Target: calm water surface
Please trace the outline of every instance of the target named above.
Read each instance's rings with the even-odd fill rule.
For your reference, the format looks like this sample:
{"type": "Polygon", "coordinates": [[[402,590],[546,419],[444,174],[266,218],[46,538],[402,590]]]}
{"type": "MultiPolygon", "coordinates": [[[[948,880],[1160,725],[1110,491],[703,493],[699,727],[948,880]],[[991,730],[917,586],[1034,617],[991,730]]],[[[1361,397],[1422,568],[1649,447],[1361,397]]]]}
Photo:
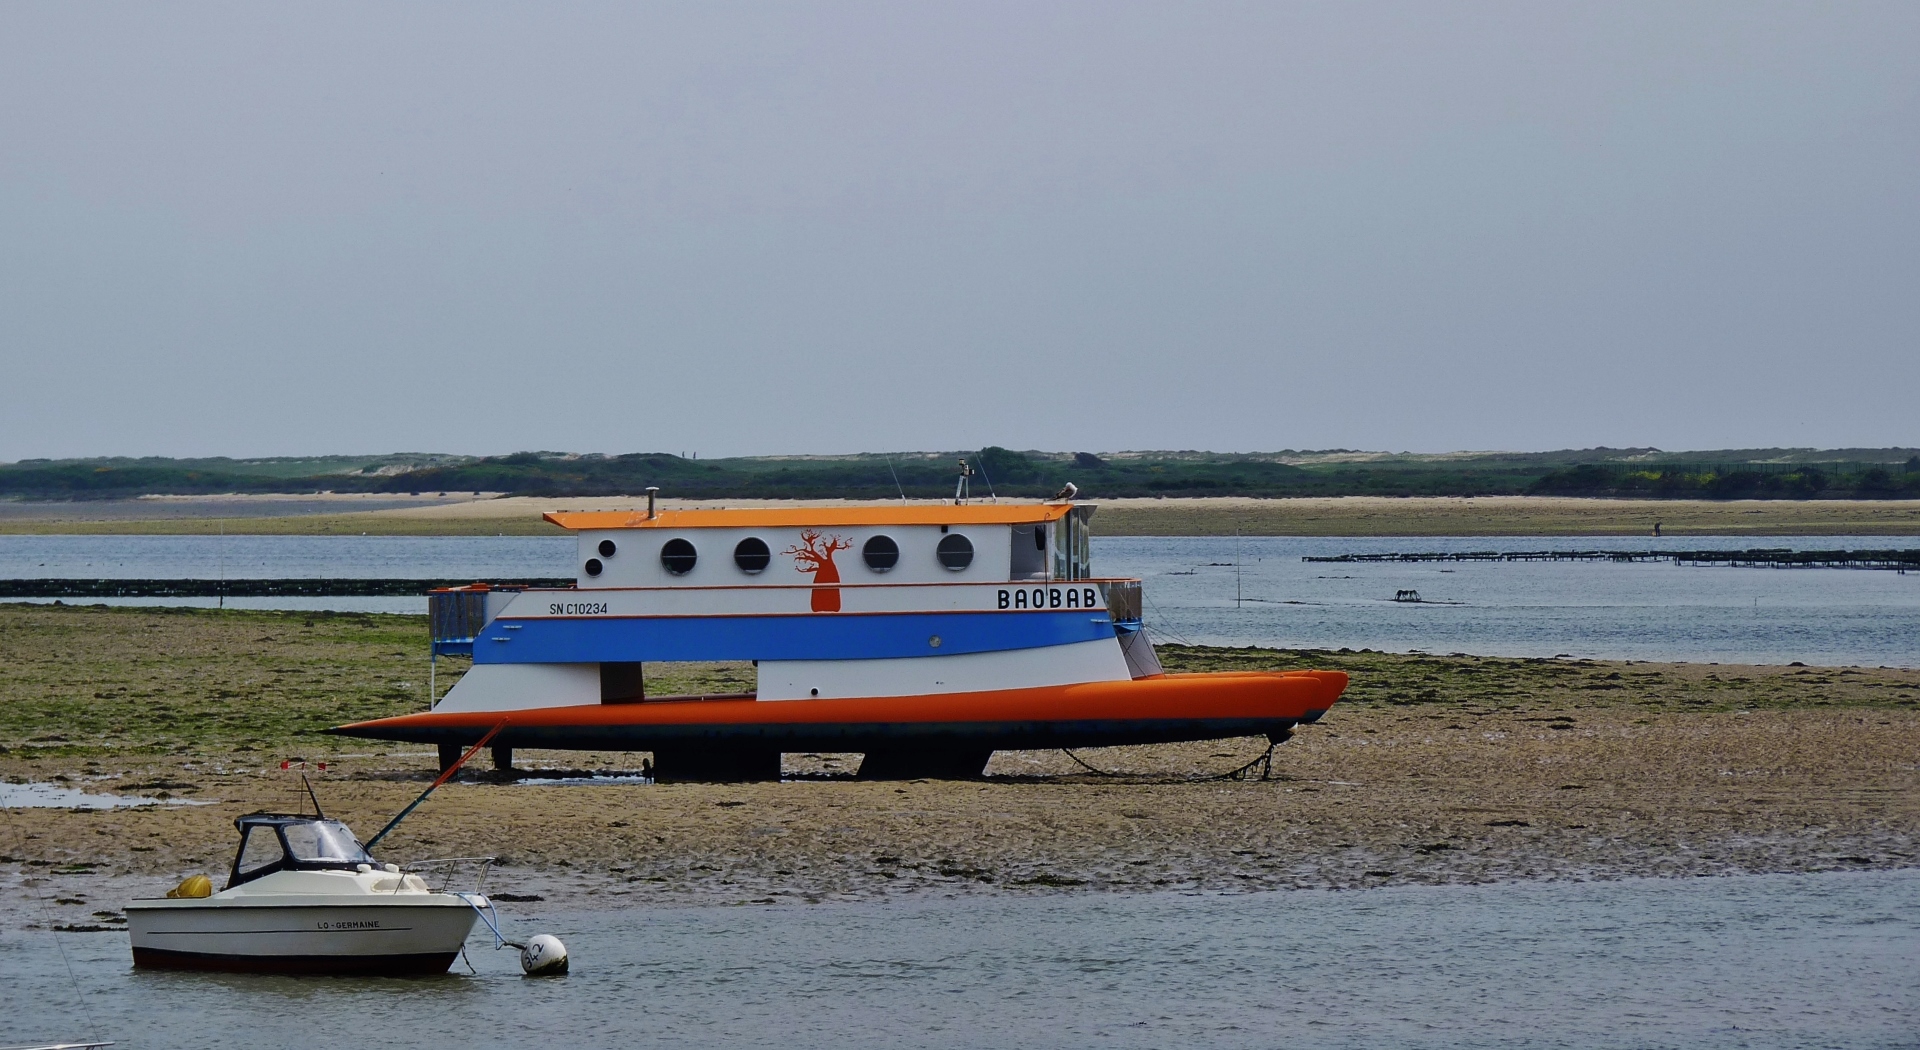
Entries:
{"type": "Polygon", "coordinates": [[[1759,546],[1811,549],[1877,548],[1920,545],[1915,539],[1878,537],[1689,537],[1685,539],[1477,538],[1260,538],[1114,538],[1097,548],[1101,571],[1120,571],[1146,580],[1149,622],[1159,637],[1213,644],[1336,648],[1624,659],[1913,666],[1920,663],[1920,574],[1850,569],[1784,569],[1599,562],[1342,564],[1302,563],[1301,556],[1394,551],[1736,549],[1759,546]],[[1421,604],[1393,602],[1396,590],[1418,590],[1421,604]]]}
{"type": "MultiPolygon", "coordinates": [[[[1160,639],[1203,643],[1633,659],[1913,666],[1920,663],[1920,574],[1840,569],[1780,569],[1599,563],[1326,564],[1301,562],[1302,555],[1402,551],[1744,548],[1759,545],[1800,549],[1871,548],[1920,545],[1920,540],[1899,537],[1473,538],[1173,538],[1095,538],[1096,571],[1146,580],[1148,622],[1160,639]],[[1420,605],[1391,601],[1403,588],[1420,591],[1420,605]]],[[[576,547],[568,537],[0,536],[0,577],[404,577],[504,579],[569,576],[576,547]]],[[[234,607],[422,612],[423,598],[303,599],[230,599],[234,607]]],[[[171,603],[212,605],[211,598],[171,603]]]]}
{"type": "Polygon", "coordinates": [[[531,912],[510,915],[509,931],[558,933],[570,945],[575,971],[563,980],[522,979],[512,956],[475,937],[468,950],[478,974],[414,980],[300,979],[257,976],[133,973],[123,934],[62,934],[79,980],[76,994],[46,931],[6,931],[0,942],[8,1008],[0,1018],[0,1043],[95,1032],[124,1048],[360,1045],[512,1047],[1084,1047],[1835,1047],[1915,1047],[1920,1030],[1920,871],[1789,876],[1263,893],[1239,896],[1069,894],[1025,899],[995,897],[887,904],[531,912]]]}

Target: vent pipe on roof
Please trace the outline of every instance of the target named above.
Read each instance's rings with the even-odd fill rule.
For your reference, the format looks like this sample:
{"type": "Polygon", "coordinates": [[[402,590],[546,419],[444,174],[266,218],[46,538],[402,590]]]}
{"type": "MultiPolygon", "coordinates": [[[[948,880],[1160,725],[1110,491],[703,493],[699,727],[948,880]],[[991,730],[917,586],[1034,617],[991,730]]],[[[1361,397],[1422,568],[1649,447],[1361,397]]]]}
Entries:
{"type": "Polygon", "coordinates": [[[659,487],[655,486],[648,486],[646,490],[648,502],[647,511],[647,520],[653,520],[656,516],[656,500],[659,487]]]}

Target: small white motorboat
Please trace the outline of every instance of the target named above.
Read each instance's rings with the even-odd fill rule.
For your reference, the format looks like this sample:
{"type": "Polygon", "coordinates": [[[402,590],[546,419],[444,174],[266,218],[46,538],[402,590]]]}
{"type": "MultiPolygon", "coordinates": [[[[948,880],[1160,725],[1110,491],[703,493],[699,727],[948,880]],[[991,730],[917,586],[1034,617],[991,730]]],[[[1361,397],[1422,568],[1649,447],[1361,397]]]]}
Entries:
{"type": "Polygon", "coordinates": [[[481,895],[434,892],[420,876],[376,861],[343,822],[322,817],[257,813],[235,819],[241,839],[226,887],[215,893],[205,876],[191,877],[166,898],[135,899],[125,908],[136,967],[266,972],[388,975],[444,973],[461,950],[486,900],[481,895]]]}

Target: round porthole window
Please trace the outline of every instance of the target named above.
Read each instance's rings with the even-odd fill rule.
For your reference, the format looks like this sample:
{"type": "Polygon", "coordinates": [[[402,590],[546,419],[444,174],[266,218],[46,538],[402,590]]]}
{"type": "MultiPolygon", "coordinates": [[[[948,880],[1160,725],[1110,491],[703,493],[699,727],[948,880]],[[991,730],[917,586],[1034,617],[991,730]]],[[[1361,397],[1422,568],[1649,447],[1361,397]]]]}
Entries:
{"type": "Polygon", "coordinates": [[[616,552],[616,543],[610,539],[604,539],[598,544],[597,549],[602,558],[611,558],[616,552]]]}
{"type": "Polygon", "coordinates": [[[674,538],[664,544],[661,550],[661,562],[668,572],[674,575],[684,575],[693,569],[697,560],[696,548],[688,541],[682,538],[674,538]]]}
{"type": "Polygon", "coordinates": [[[974,555],[973,545],[965,536],[955,533],[943,537],[939,542],[937,548],[937,558],[945,568],[955,571],[964,570],[970,565],[974,555]]]}
{"type": "Polygon", "coordinates": [[[584,564],[584,570],[587,576],[592,577],[596,577],[600,575],[603,569],[603,564],[598,558],[590,558],[584,564]]]}
{"type": "Polygon", "coordinates": [[[875,572],[887,572],[896,565],[899,557],[899,549],[896,542],[888,536],[880,535],[871,538],[864,544],[862,554],[867,566],[875,572]]]}
{"type": "Polygon", "coordinates": [[[755,574],[761,572],[769,565],[771,557],[770,549],[764,541],[755,537],[748,537],[737,544],[733,554],[736,564],[744,573],[755,574]]]}

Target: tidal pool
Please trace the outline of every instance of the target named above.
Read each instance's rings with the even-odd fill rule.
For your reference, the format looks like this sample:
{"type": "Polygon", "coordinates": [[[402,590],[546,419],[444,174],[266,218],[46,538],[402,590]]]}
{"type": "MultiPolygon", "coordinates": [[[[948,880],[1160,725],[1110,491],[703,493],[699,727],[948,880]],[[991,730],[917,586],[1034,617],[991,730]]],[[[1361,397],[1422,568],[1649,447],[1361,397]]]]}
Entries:
{"type": "Polygon", "coordinates": [[[121,795],[89,791],[64,785],[44,782],[0,783],[0,809],[15,808],[103,809],[157,805],[204,805],[212,803],[187,799],[121,795]]]}

